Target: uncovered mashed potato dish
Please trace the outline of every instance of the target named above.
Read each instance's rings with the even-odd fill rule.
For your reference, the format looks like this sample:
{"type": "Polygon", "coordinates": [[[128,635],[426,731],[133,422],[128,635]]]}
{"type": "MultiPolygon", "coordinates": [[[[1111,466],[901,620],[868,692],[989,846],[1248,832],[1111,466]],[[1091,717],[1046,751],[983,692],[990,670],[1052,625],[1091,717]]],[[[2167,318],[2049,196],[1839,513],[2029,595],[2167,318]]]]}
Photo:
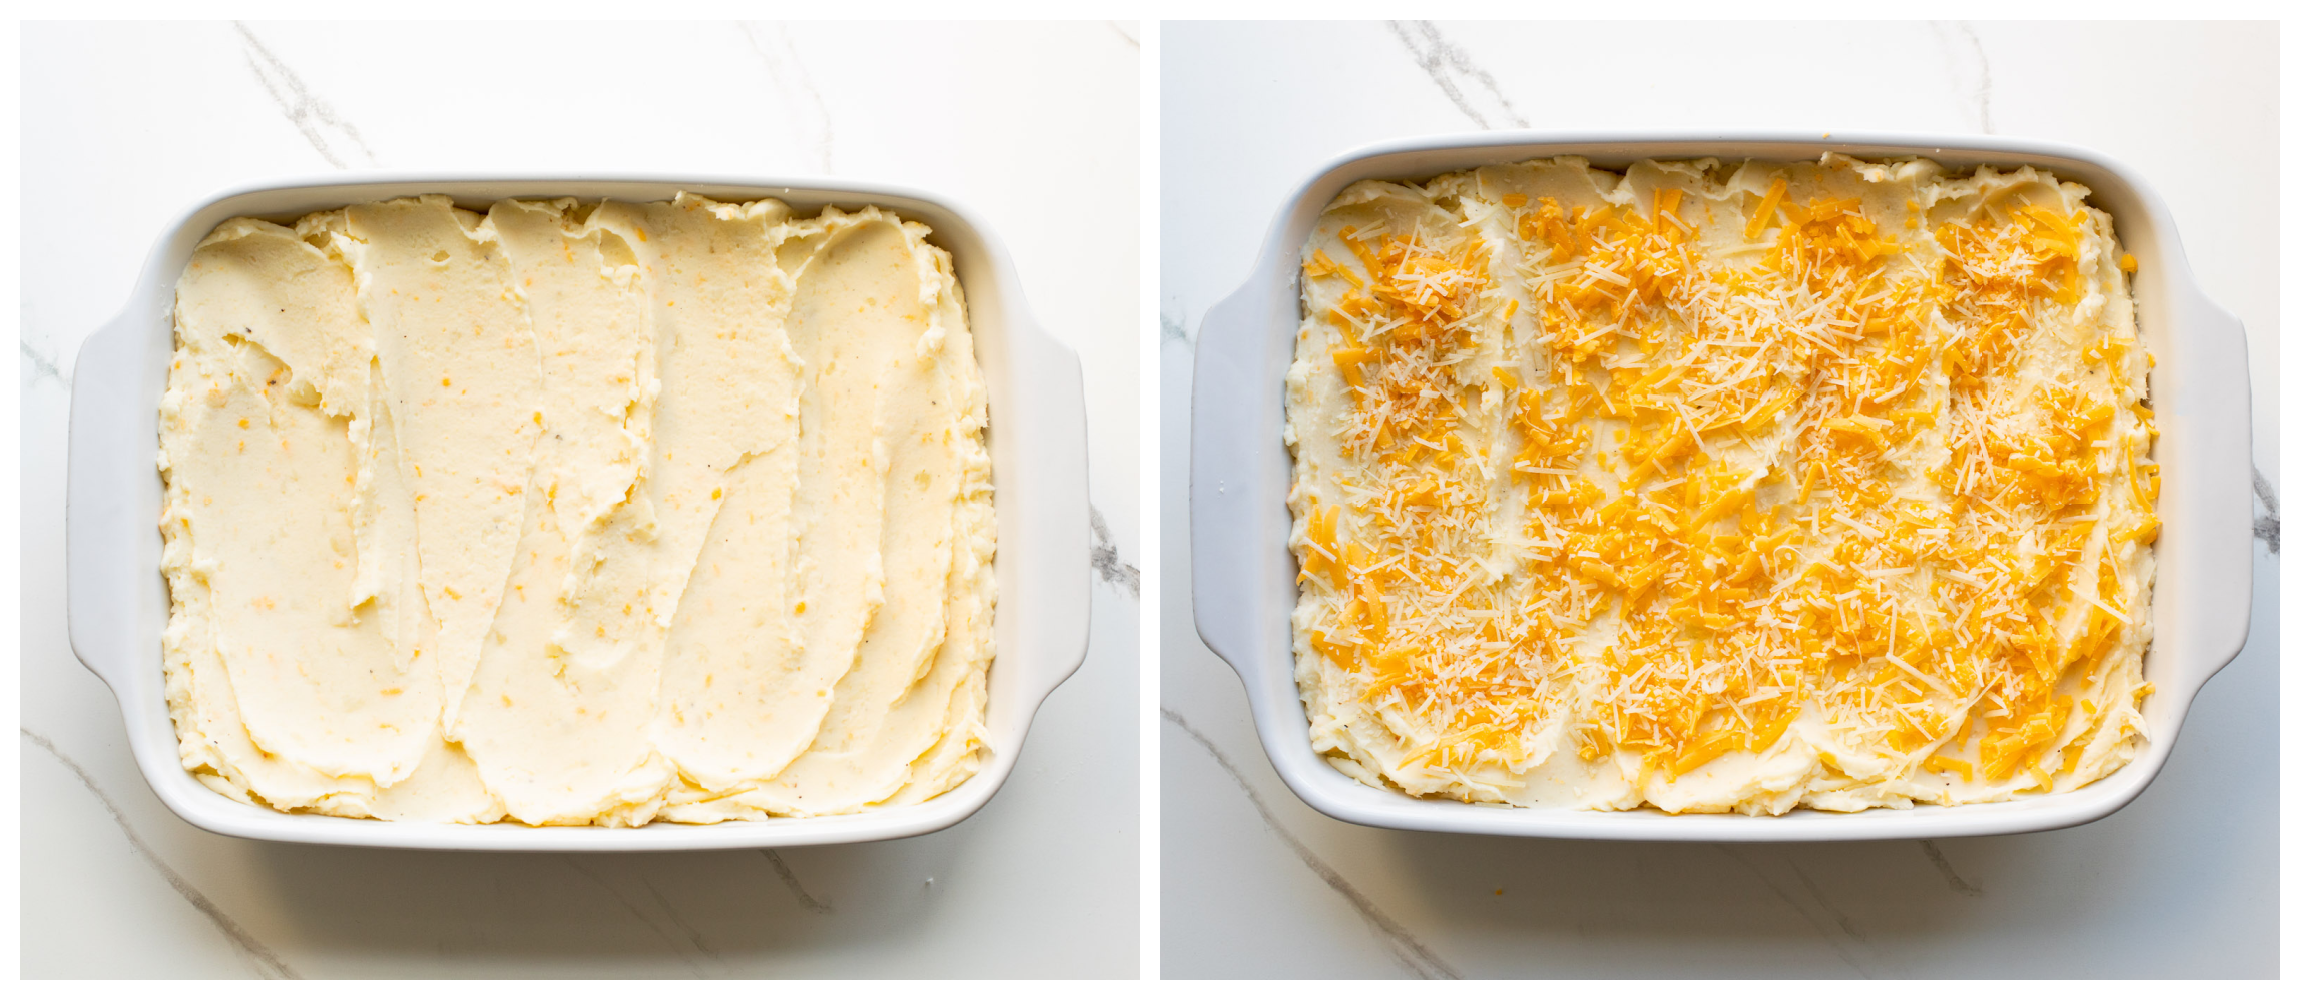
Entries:
{"type": "Polygon", "coordinates": [[[1924,159],[1875,164],[1832,155],[1801,163],[1639,162],[1616,174],[1568,157],[1476,169],[1415,184],[1356,182],[1334,198],[1302,250],[1303,322],[1287,381],[1288,442],[1295,455],[1291,545],[1301,569],[1293,629],[1298,684],[1317,751],[1358,781],[1419,795],[1515,805],[1758,814],[1994,801],[2082,786],[2116,770],[2141,748],[2157,484],[2145,351],[2137,339],[2124,255],[2087,189],[2030,168],[1955,176],[1924,159]]]}
{"type": "Polygon", "coordinates": [[[838,813],[932,798],[979,768],[994,599],[985,397],[951,261],[921,226],[875,208],[798,218],[776,200],[730,205],[684,194],[670,202],[500,201],[479,215],[432,195],[310,214],[290,227],[242,217],[226,221],[197,246],[177,286],[175,349],[161,415],[164,564],[173,607],[163,640],[168,698],[184,765],[218,793],[279,809],[392,820],[627,825],[838,813]]]}

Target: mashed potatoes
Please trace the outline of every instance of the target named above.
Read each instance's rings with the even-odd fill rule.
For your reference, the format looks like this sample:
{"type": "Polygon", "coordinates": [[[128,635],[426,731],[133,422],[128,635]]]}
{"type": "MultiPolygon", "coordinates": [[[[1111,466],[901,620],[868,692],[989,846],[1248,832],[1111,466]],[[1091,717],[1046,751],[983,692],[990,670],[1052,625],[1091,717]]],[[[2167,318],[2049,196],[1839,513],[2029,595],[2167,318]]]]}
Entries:
{"type": "Polygon", "coordinates": [[[2147,351],[2137,342],[2124,256],[2086,189],[2031,169],[1952,176],[1926,160],[1871,164],[1833,155],[1803,163],[1638,162],[1617,175],[1568,156],[1447,175],[1419,185],[1361,181],[1334,198],[1302,251],[1303,323],[1288,381],[1288,440],[1295,457],[1292,546],[1302,569],[1294,626],[1297,677],[1317,750],[1358,780],[1411,793],[1507,804],[1756,814],[1992,801],[2084,785],[2122,766],[2147,739],[2139,710],[2157,527],[2147,351]]]}
{"type": "Polygon", "coordinates": [[[178,283],[175,351],[161,415],[165,561],[173,611],[164,638],[168,693],[184,765],[218,792],[275,808],[397,820],[625,825],[840,813],[939,795],[979,768],[994,598],[985,398],[951,261],[920,226],[873,208],[800,219],[775,200],[736,205],[685,195],[654,204],[501,201],[479,216],[437,196],[356,205],[281,224],[233,218],[199,244],[178,283]]]}

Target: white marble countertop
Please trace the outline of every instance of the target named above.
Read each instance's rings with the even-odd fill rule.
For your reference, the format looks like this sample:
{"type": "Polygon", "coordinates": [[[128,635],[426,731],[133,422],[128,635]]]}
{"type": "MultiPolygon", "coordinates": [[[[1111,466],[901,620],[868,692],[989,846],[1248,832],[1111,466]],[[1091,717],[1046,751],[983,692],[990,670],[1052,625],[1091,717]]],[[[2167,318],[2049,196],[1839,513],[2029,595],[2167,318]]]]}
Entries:
{"type": "Polygon", "coordinates": [[[21,973],[28,977],[251,976],[1134,976],[1138,965],[1139,208],[1138,31],[1130,24],[285,25],[28,24],[22,31],[24,243],[21,350],[23,515],[21,973]],[[1110,554],[1096,583],[1093,644],[1084,668],[1045,703],[1012,778],[977,816],[943,833],[889,843],[766,851],[618,856],[437,854],[254,843],[209,835],[178,820],[151,793],[129,758],[115,700],[71,655],[64,631],[62,510],[69,375],[80,340],[119,309],[152,241],[174,213],[214,189],[253,178],[369,168],[845,176],[913,185],[966,202],[1007,244],[1040,322],[1083,355],[1090,422],[1093,500],[1110,554]]]}
{"type": "Polygon", "coordinates": [[[1161,751],[1161,973],[1165,976],[2275,976],[2277,965],[2277,557],[2268,541],[2255,545],[2253,631],[2246,651],[2202,691],[2160,779],[2133,805],[2089,827],[2025,836],[1925,842],[1734,846],[1583,843],[1398,832],[1350,826],[1310,811],[1282,785],[1259,747],[1236,676],[1199,642],[1189,613],[1186,456],[1192,339],[1206,310],[1242,282],[1280,200],[1319,162],[1356,145],[1398,136],[1497,127],[1615,128],[1704,126],[1974,132],[2044,137],[2098,148],[2136,168],[2168,199],[2204,291],[2243,320],[2249,333],[2262,522],[2275,521],[2278,228],[2268,218],[2278,186],[2275,28],[2244,24],[2014,25],[1370,24],[1166,24],[1161,26],[1161,751]]]}

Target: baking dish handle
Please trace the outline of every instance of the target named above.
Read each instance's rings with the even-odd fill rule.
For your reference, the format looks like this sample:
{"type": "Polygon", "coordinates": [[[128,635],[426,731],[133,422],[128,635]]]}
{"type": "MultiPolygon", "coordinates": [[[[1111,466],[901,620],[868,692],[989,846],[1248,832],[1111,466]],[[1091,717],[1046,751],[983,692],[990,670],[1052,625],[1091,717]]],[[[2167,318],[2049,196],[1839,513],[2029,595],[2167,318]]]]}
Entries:
{"type": "MultiPolygon", "coordinates": [[[[135,622],[116,620],[118,609],[135,608],[140,573],[132,541],[142,532],[156,532],[156,526],[138,522],[136,483],[122,481],[120,464],[130,456],[149,458],[157,453],[153,441],[137,441],[138,423],[126,417],[149,401],[141,399],[134,339],[139,327],[125,311],[87,337],[76,358],[71,384],[65,528],[67,620],[70,644],[82,664],[120,695],[127,665],[134,662],[135,622]]],[[[147,474],[157,471],[147,462],[147,474]]]]}
{"type": "Polygon", "coordinates": [[[1196,344],[1193,380],[1189,492],[1192,602],[1198,631],[1205,644],[1240,675],[1250,699],[1259,703],[1260,687],[1251,665],[1258,629],[1268,618],[1262,595],[1262,529],[1284,498],[1267,496],[1267,477],[1256,473],[1271,444],[1256,431],[1269,425],[1258,415],[1241,411],[1267,397],[1265,339],[1257,334],[1266,304],[1251,283],[1207,311],[1196,344]]]}
{"type": "Polygon", "coordinates": [[[1002,428],[993,417],[993,433],[1016,433],[1022,453],[1042,456],[1054,470],[1039,496],[1011,498],[1029,505],[1020,512],[1023,521],[1048,524],[1050,529],[1033,537],[1046,539],[1049,549],[1033,559],[1034,570],[1020,576],[1024,590],[1012,606],[1039,609],[1044,616],[1031,627],[1039,645],[1032,650],[1035,676],[1030,678],[1026,699],[1033,710],[1081,666],[1088,648],[1093,596],[1092,540],[1089,458],[1081,361],[1075,352],[1040,331],[1036,349],[1017,353],[1017,382],[1044,396],[1054,414],[1076,414],[1075,419],[1030,421],[1002,428]]]}
{"type": "Polygon", "coordinates": [[[2215,390],[2185,394],[2198,411],[2185,414],[2187,424],[2200,430],[2185,446],[2203,451],[2192,466],[2204,474],[2196,477],[2197,488],[2183,502],[2207,506],[2209,514],[2190,523],[2224,526],[2187,542],[2199,549],[2198,566],[2214,568],[2199,578],[2199,597],[2188,610],[2196,616],[2188,655],[2205,667],[2194,683],[2199,687],[2241,652],[2248,640],[2253,598],[2253,498],[2252,411],[2245,330],[2241,321],[2193,290],[2196,301],[2189,312],[2197,318],[2183,349],[2190,361],[2188,377],[2215,390]]]}

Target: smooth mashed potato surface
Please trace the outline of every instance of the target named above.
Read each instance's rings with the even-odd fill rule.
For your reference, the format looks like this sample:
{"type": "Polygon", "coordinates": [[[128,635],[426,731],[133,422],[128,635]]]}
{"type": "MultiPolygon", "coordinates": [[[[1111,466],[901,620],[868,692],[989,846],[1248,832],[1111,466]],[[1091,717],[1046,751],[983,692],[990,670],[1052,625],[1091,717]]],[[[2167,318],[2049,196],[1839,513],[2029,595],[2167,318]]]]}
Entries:
{"type": "Polygon", "coordinates": [[[2138,341],[2125,273],[2134,266],[2085,189],[2032,169],[1953,176],[1927,160],[1871,164],[1831,154],[1813,163],[1639,162],[1616,174],[1568,157],[1449,174],[1419,185],[1360,181],[1333,199],[1302,251],[1302,323],[1286,397],[1300,596],[1293,620],[1298,682],[1316,749],[1353,778],[1419,795],[1533,806],[1766,814],[1991,801],[2085,785],[2124,765],[2147,739],[2140,711],[2157,520],[2147,353],[2138,341]]]}
{"type": "Polygon", "coordinates": [[[184,766],[217,792],[280,809],[395,820],[629,825],[840,813],[934,797],[980,767],[995,588],[985,397],[951,261],[921,226],[873,208],[800,219],[775,200],[730,205],[684,194],[670,202],[500,201],[480,216],[433,195],[315,213],[289,226],[236,217],[199,243],[177,285],[175,352],[161,414],[164,562],[173,607],[164,639],[167,688],[184,766]]]}

